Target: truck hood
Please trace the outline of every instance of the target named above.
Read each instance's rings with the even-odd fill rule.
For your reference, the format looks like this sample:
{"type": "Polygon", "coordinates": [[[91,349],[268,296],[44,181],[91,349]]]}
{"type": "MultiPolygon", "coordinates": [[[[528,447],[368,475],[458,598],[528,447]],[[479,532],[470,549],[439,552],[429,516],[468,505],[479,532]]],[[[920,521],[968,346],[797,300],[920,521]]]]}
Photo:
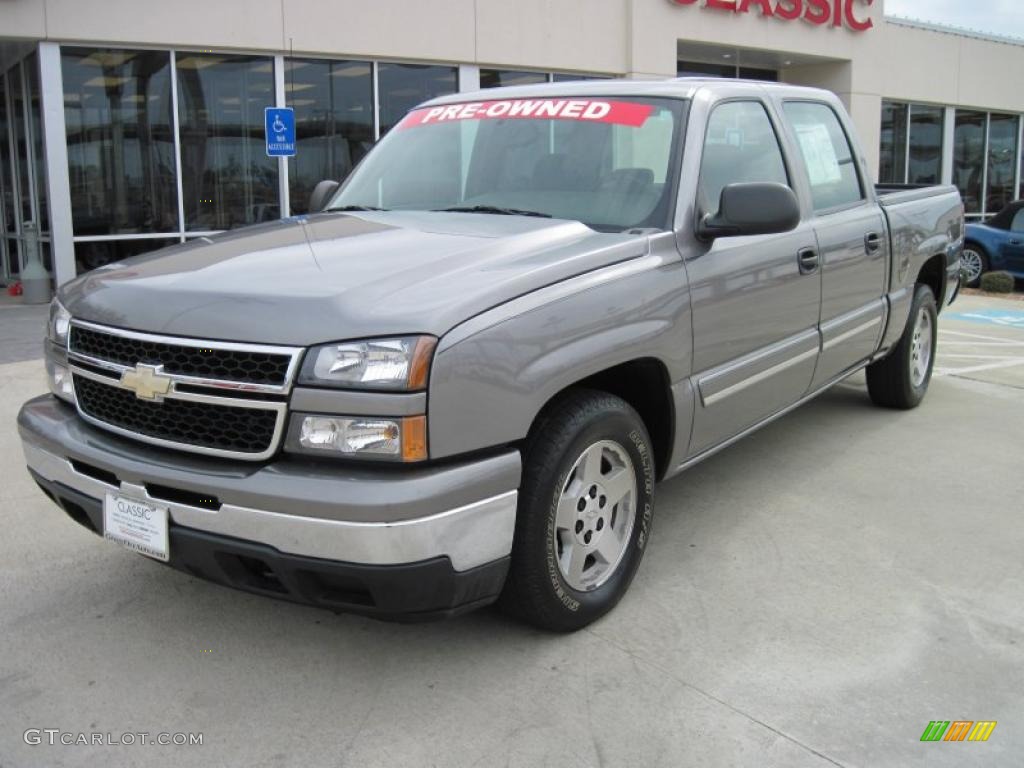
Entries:
{"type": "Polygon", "coordinates": [[[210,339],[301,345],[383,335],[427,333],[439,336],[478,313],[532,291],[594,269],[644,255],[648,238],[641,234],[599,233],[578,222],[500,215],[428,212],[362,212],[355,214],[328,213],[288,219],[201,238],[99,268],[65,285],[59,298],[74,317],[121,328],[210,339]]]}

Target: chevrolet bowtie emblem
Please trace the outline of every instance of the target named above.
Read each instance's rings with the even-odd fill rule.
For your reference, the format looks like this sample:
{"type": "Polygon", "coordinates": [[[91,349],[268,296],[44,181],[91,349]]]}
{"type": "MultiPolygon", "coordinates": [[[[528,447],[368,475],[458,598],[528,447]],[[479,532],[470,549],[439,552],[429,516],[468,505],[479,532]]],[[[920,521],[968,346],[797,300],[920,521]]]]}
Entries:
{"type": "Polygon", "coordinates": [[[140,363],[134,368],[123,372],[120,381],[122,387],[133,390],[139,399],[154,401],[160,401],[170,388],[172,379],[162,374],[163,366],[159,365],[154,366],[140,363]]]}

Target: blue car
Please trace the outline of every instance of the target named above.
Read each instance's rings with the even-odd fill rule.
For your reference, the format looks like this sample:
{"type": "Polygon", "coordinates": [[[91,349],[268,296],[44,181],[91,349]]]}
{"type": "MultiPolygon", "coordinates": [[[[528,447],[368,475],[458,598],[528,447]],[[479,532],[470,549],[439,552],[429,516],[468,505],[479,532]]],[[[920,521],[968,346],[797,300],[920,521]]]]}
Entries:
{"type": "Polygon", "coordinates": [[[1024,279],[1024,200],[1019,200],[1010,204],[985,224],[967,224],[965,242],[962,263],[966,273],[966,286],[978,286],[982,273],[989,271],[1002,270],[1012,273],[1016,279],[1024,279]]]}

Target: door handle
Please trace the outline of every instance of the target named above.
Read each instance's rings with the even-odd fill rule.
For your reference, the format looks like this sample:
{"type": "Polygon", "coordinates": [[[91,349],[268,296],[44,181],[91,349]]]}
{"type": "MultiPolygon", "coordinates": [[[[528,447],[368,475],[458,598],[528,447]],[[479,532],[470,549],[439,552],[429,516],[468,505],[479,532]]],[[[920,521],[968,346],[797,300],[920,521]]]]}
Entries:
{"type": "Polygon", "coordinates": [[[803,248],[798,253],[798,263],[800,274],[810,274],[816,272],[819,266],[819,257],[817,251],[813,248],[803,248]]]}
{"type": "Polygon", "coordinates": [[[881,247],[882,242],[880,234],[876,232],[870,232],[865,235],[864,241],[866,253],[876,253],[881,247]]]}
{"type": "Polygon", "coordinates": [[[1017,246],[1021,245],[1023,241],[1019,239],[1013,239],[1009,240],[1009,245],[1017,246]]]}

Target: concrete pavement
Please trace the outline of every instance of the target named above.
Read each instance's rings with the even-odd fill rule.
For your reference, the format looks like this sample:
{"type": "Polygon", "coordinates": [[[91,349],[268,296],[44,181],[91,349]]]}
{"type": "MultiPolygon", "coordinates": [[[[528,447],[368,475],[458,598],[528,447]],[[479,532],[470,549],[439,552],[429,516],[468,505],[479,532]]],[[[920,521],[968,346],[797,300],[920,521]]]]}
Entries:
{"type": "MultiPolygon", "coordinates": [[[[250,596],[192,579],[102,541],[72,523],[36,490],[24,469],[13,423],[20,402],[44,389],[40,360],[0,364],[0,506],[4,522],[0,554],[0,766],[353,766],[744,766],[792,768],[835,766],[1017,766],[1024,751],[1024,551],[1022,447],[1024,399],[1023,366],[937,376],[924,406],[906,414],[872,407],[859,376],[658,489],[653,540],[631,591],[611,615],[575,636],[552,636],[517,625],[492,610],[429,625],[390,625],[250,596]],[[21,736],[26,728],[58,728],[67,732],[203,732],[203,746],[28,746],[21,736]],[[930,720],[998,720],[988,743],[920,743],[930,720]]],[[[1024,344],[1024,328],[991,328],[970,320],[942,320],[939,369],[973,367],[956,354],[983,354],[951,330],[1024,344]]],[[[955,310],[999,306],[973,297],[955,310]]]]}

